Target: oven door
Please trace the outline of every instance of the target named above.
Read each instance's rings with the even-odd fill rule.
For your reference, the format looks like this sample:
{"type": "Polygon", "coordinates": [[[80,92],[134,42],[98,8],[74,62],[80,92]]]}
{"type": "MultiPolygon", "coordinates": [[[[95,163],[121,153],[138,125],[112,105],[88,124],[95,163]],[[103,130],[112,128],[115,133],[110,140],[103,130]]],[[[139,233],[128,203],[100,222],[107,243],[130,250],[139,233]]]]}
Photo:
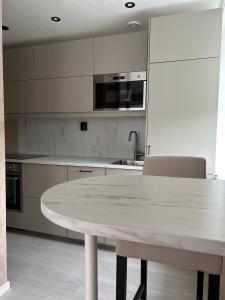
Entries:
{"type": "Polygon", "coordinates": [[[137,73],[118,75],[113,74],[109,75],[99,75],[95,76],[95,94],[94,109],[97,110],[144,110],[145,108],[146,85],[146,81],[144,76],[137,73]]]}
{"type": "Polygon", "coordinates": [[[6,176],[6,205],[7,209],[19,210],[20,211],[22,209],[21,204],[21,174],[17,174],[7,173],[6,176]]]}

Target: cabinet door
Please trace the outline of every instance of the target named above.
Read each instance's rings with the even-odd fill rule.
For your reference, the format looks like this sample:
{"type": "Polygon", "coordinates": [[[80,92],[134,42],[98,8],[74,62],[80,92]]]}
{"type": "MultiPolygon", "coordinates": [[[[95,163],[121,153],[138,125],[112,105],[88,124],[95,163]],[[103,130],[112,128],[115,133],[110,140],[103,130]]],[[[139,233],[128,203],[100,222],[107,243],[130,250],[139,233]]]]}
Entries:
{"type": "Polygon", "coordinates": [[[51,222],[42,214],[41,210],[40,199],[28,197],[24,197],[23,200],[23,229],[37,232],[49,234],[66,237],[66,229],[63,228],[51,222]]]}
{"type": "Polygon", "coordinates": [[[104,37],[94,38],[94,74],[104,74],[109,73],[124,72],[141,71],[146,70],[147,64],[147,32],[138,32],[134,33],[131,33],[104,37]]]}
{"type": "Polygon", "coordinates": [[[32,47],[21,47],[23,48],[8,49],[4,50],[3,57],[3,61],[4,65],[3,69],[4,73],[4,80],[6,81],[25,80],[32,79],[33,77],[33,54],[32,47]]]}
{"type": "Polygon", "coordinates": [[[36,78],[50,78],[63,77],[74,76],[93,75],[93,39],[88,39],[86,40],[81,40],[49,44],[45,45],[39,45],[34,47],[34,69],[36,78]]]}
{"type": "Polygon", "coordinates": [[[222,9],[216,9],[214,10],[210,10],[185,14],[181,14],[158,17],[151,19],[150,44],[150,63],[180,60],[201,58],[216,57],[220,56],[221,48],[222,15],[222,9]]]}
{"type": "Polygon", "coordinates": [[[4,87],[5,109],[5,113],[30,113],[34,112],[34,83],[31,79],[27,81],[7,82],[5,82],[4,87]]]}
{"type": "Polygon", "coordinates": [[[24,229],[24,213],[22,212],[15,211],[11,210],[7,210],[6,213],[6,226],[11,228],[20,229],[24,229]]]}
{"type": "Polygon", "coordinates": [[[93,176],[104,176],[105,174],[105,169],[103,168],[98,168],[80,167],[68,167],[68,180],[72,180],[82,178],[93,176]]]}
{"type": "Polygon", "coordinates": [[[26,197],[31,197],[40,199],[41,195],[47,190],[51,187],[60,183],[66,182],[67,180],[67,167],[65,166],[60,166],[32,164],[24,164],[22,165],[23,177],[23,195],[26,197]]]}
{"type": "Polygon", "coordinates": [[[207,169],[208,173],[214,173],[214,168],[216,137],[218,97],[219,73],[219,59],[209,59],[153,64],[150,69],[149,88],[148,123],[148,127],[147,144],[151,145],[151,154],[160,154],[189,155],[205,157],[207,160],[207,169]]]}
{"type": "Polygon", "coordinates": [[[106,175],[142,175],[143,173],[144,172],[140,170],[136,170],[122,169],[114,169],[108,168],[110,169],[106,169],[106,175]]]}
{"type": "Polygon", "coordinates": [[[53,79],[35,80],[35,112],[87,112],[93,110],[93,78],[90,76],[83,76],[85,77],[81,77],[59,78],[53,79]]]}

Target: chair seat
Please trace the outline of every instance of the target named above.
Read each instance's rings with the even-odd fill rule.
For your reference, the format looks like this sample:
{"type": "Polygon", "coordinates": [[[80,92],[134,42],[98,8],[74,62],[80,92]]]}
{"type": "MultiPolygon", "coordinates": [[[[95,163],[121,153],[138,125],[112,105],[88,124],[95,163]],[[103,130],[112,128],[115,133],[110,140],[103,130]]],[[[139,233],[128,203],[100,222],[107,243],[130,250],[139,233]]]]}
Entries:
{"type": "Polygon", "coordinates": [[[151,261],[171,265],[175,267],[183,268],[195,271],[200,271],[205,272],[216,275],[220,275],[222,273],[223,263],[223,259],[221,256],[206,254],[202,254],[202,253],[183,250],[176,249],[165,247],[157,246],[153,246],[148,244],[144,244],[126,241],[117,240],[116,245],[116,254],[120,256],[142,259],[142,260],[151,261]]]}

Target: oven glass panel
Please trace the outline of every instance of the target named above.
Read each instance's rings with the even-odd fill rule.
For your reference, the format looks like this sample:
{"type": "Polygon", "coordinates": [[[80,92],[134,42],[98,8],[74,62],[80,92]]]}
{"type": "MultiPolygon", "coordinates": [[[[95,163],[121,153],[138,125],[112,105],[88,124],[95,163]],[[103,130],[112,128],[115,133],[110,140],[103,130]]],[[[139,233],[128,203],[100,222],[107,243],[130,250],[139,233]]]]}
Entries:
{"type": "Polygon", "coordinates": [[[125,109],[134,108],[143,108],[144,88],[144,81],[130,81],[128,82],[118,82],[100,83],[96,83],[95,90],[96,94],[95,97],[96,101],[95,106],[96,109],[117,109],[121,108],[125,109]]]}
{"type": "Polygon", "coordinates": [[[20,175],[13,175],[7,174],[6,179],[6,204],[7,208],[12,209],[19,210],[21,209],[20,204],[20,175]]]}

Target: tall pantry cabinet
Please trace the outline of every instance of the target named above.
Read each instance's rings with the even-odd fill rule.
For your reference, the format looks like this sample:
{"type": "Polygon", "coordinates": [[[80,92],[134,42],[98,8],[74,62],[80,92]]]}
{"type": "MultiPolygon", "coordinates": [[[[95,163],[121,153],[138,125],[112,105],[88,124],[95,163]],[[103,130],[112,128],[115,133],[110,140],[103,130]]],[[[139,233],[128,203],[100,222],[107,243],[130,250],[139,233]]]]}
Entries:
{"type": "Polygon", "coordinates": [[[191,155],[205,157],[207,160],[207,173],[214,173],[215,163],[217,118],[219,90],[222,22],[222,10],[220,9],[184,14],[166,16],[153,18],[150,20],[149,43],[149,63],[148,68],[149,84],[148,88],[147,141],[151,154],[191,155]]]}

